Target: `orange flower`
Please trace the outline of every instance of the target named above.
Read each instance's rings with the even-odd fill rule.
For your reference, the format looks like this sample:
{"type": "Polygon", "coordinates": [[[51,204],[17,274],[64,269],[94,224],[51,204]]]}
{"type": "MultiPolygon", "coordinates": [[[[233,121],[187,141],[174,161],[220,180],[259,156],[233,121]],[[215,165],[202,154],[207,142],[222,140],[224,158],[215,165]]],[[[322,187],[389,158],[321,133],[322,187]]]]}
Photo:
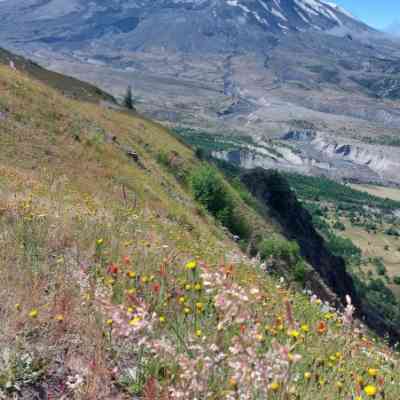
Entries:
{"type": "Polygon", "coordinates": [[[322,336],[322,334],[326,333],[327,329],[327,324],[323,321],[319,321],[317,325],[317,333],[321,334],[322,336]]]}

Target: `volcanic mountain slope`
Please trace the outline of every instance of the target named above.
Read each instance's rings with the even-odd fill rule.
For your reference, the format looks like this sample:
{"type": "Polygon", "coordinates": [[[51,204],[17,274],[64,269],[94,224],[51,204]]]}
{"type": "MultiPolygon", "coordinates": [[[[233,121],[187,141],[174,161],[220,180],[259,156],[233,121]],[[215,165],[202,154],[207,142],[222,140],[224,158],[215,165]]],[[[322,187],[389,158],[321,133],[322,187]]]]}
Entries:
{"type": "MultiPolygon", "coordinates": [[[[308,273],[295,244],[284,239],[279,225],[265,213],[262,218],[255,210],[254,200],[240,187],[231,185],[215,170],[195,157],[194,153],[159,125],[135,115],[68,98],[8,65],[0,66],[0,397],[7,399],[61,398],[78,399],[111,399],[154,398],[177,399],[212,398],[229,400],[239,397],[255,400],[296,395],[305,400],[325,397],[336,400],[365,394],[393,399],[399,398],[399,356],[381,341],[369,339],[369,332],[353,319],[354,310],[349,299],[344,315],[308,292],[297,291],[287,279],[276,280],[260,261],[246,257],[220,222],[229,222],[227,209],[219,215],[215,212],[222,204],[250,228],[259,241],[265,239],[263,257],[268,257],[268,268],[284,265],[290,270],[308,273]],[[207,203],[210,193],[218,195],[216,203],[207,203]],[[208,211],[199,204],[209,205],[208,211]]],[[[332,278],[346,272],[334,270],[332,278]]]]}
{"type": "Polygon", "coordinates": [[[108,40],[111,35],[115,41],[125,38],[133,40],[121,45],[125,49],[144,49],[156,46],[201,52],[220,51],[224,45],[227,52],[240,48],[253,49],[265,48],[265,33],[281,33],[289,31],[325,30],[339,26],[343,26],[361,31],[370,31],[368,27],[355,19],[344,10],[332,3],[316,0],[152,0],[137,1],[121,0],[87,2],[82,0],[50,0],[46,1],[24,0],[17,3],[6,0],[2,2],[1,11],[3,32],[12,32],[16,20],[26,23],[18,35],[10,33],[9,39],[17,43],[35,41],[64,46],[66,41],[72,46],[82,47],[82,42],[88,44],[93,40],[108,40]],[[213,40],[204,40],[205,36],[213,40]]]}
{"type": "Polygon", "coordinates": [[[27,0],[18,2],[7,0],[0,2],[0,40],[6,45],[31,56],[37,61],[53,69],[96,83],[116,95],[121,95],[130,83],[133,87],[138,109],[153,118],[174,124],[229,135],[250,135],[256,142],[284,139],[283,147],[287,148],[286,137],[288,133],[309,131],[317,139],[306,146],[297,142],[288,143],[294,148],[291,155],[277,162],[270,157],[251,166],[273,165],[283,169],[298,169],[297,156],[301,158],[301,172],[316,175],[328,175],[334,178],[389,184],[400,184],[398,151],[385,144],[397,143],[400,127],[400,44],[369,27],[332,3],[314,0],[289,0],[97,1],[27,0]],[[343,148],[350,148],[349,154],[328,150],[343,148]]]}

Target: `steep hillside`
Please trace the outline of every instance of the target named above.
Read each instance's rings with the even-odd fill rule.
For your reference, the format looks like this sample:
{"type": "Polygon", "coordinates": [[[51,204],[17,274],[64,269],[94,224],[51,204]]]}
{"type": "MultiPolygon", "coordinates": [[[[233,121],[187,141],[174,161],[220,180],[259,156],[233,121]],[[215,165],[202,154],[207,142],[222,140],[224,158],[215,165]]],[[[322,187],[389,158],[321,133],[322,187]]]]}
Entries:
{"type": "Polygon", "coordinates": [[[299,276],[304,267],[296,245],[283,239],[279,225],[266,215],[262,218],[256,213],[254,201],[240,186],[232,186],[160,126],[137,116],[70,99],[8,66],[0,66],[0,394],[5,399],[61,398],[70,399],[208,399],[357,398],[399,399],[399,361],[397,355],[352,319],[353,306],[349,303],[344,315],[309,293],[294,290],[285,279],[278,280],[270,274],[269,266],[274,259],[296,268],[299,276]],[[264,264],[246,257],[221,222],[242,235],[240,246],[245,247],[257,237],[264,264]]]}
{"type": "Polygon", "coordinates": [[[48,85],[60,91],[67,96],[81,100],[93,102],[107,102],[111,104],[115,104],[115,99],[110,95],[97,87],[76,79],[47,70],[35,63],[21,56],[18,56],[4,49],[0,48],[0,64],[10,65],[28,74],[35,79],[44,82],[48,85]]]}

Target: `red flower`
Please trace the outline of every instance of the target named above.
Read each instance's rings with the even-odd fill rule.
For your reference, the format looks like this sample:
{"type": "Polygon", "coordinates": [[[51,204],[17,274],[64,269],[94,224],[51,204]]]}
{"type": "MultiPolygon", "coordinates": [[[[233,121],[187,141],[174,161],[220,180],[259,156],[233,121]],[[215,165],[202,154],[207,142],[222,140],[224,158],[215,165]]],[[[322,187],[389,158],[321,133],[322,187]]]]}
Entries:
{"type": "Polygon", "coordinates": [[[119,271],[119,269],[117,265],[113,264],[111,264],[108,268],[108,273],[113,274],[117,274],[119,271]]]}
{"type": "Polygon", "coordinates": [[[152,287],[153,292],[155,293],[159,293],[160,289],[160,284],[158,283],[154,283],[152,287]]]}

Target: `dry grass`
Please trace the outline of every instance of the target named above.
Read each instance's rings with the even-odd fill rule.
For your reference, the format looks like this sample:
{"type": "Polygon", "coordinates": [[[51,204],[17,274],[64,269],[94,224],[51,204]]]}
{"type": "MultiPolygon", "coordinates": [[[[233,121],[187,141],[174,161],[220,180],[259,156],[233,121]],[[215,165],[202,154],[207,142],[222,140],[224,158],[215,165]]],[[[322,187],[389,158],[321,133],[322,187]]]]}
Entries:
{"type": "MultiPolygon", "coordinates": [[[[381,342],[374,342],[352,320],[350,307],[346,317],[309,295],[295,292],[270,277],[258,263],[247,259],[210,216],[197,206],[180,178],[180,172],[195,168],[199,164],[190,150],[172,138],[163,128],[146,120],[63,98],[55,92],[7,68],[0,67],[0,111],[5,116],[0,122],[0,397],[33,399],[44,393],[47,398],[70,399],[128,399],[135,395],[148,399],[356,399],[367,399],[366,388],[377,390],[376,399],[396,399],[400,398],[398,356],[381,342]],[[173,156],[174,164],[167,168],[156,161],[160,152],[173,156]],[[126,157],[125,146],[138,152],[140,165],[126,157]],[[115,135],[120,145],[106,139],[115,135]]],[[[239,210],[266,234],[277,227],[264,224],[242,203],[239,210]]]]}
{"type": "Polygon", "coordinates": [[[343,237],[351,239],[355,245],[361,249],[364,257],[378,258],[382,258],[384,264],[387,268],[388,276],[392,278],[400,274],[400,240],[395,237],[386,235],[382,231],[376,234],[367,232],[363,227],[354,226],[348,223],[345,231],[340,233],[343,237]]]}

